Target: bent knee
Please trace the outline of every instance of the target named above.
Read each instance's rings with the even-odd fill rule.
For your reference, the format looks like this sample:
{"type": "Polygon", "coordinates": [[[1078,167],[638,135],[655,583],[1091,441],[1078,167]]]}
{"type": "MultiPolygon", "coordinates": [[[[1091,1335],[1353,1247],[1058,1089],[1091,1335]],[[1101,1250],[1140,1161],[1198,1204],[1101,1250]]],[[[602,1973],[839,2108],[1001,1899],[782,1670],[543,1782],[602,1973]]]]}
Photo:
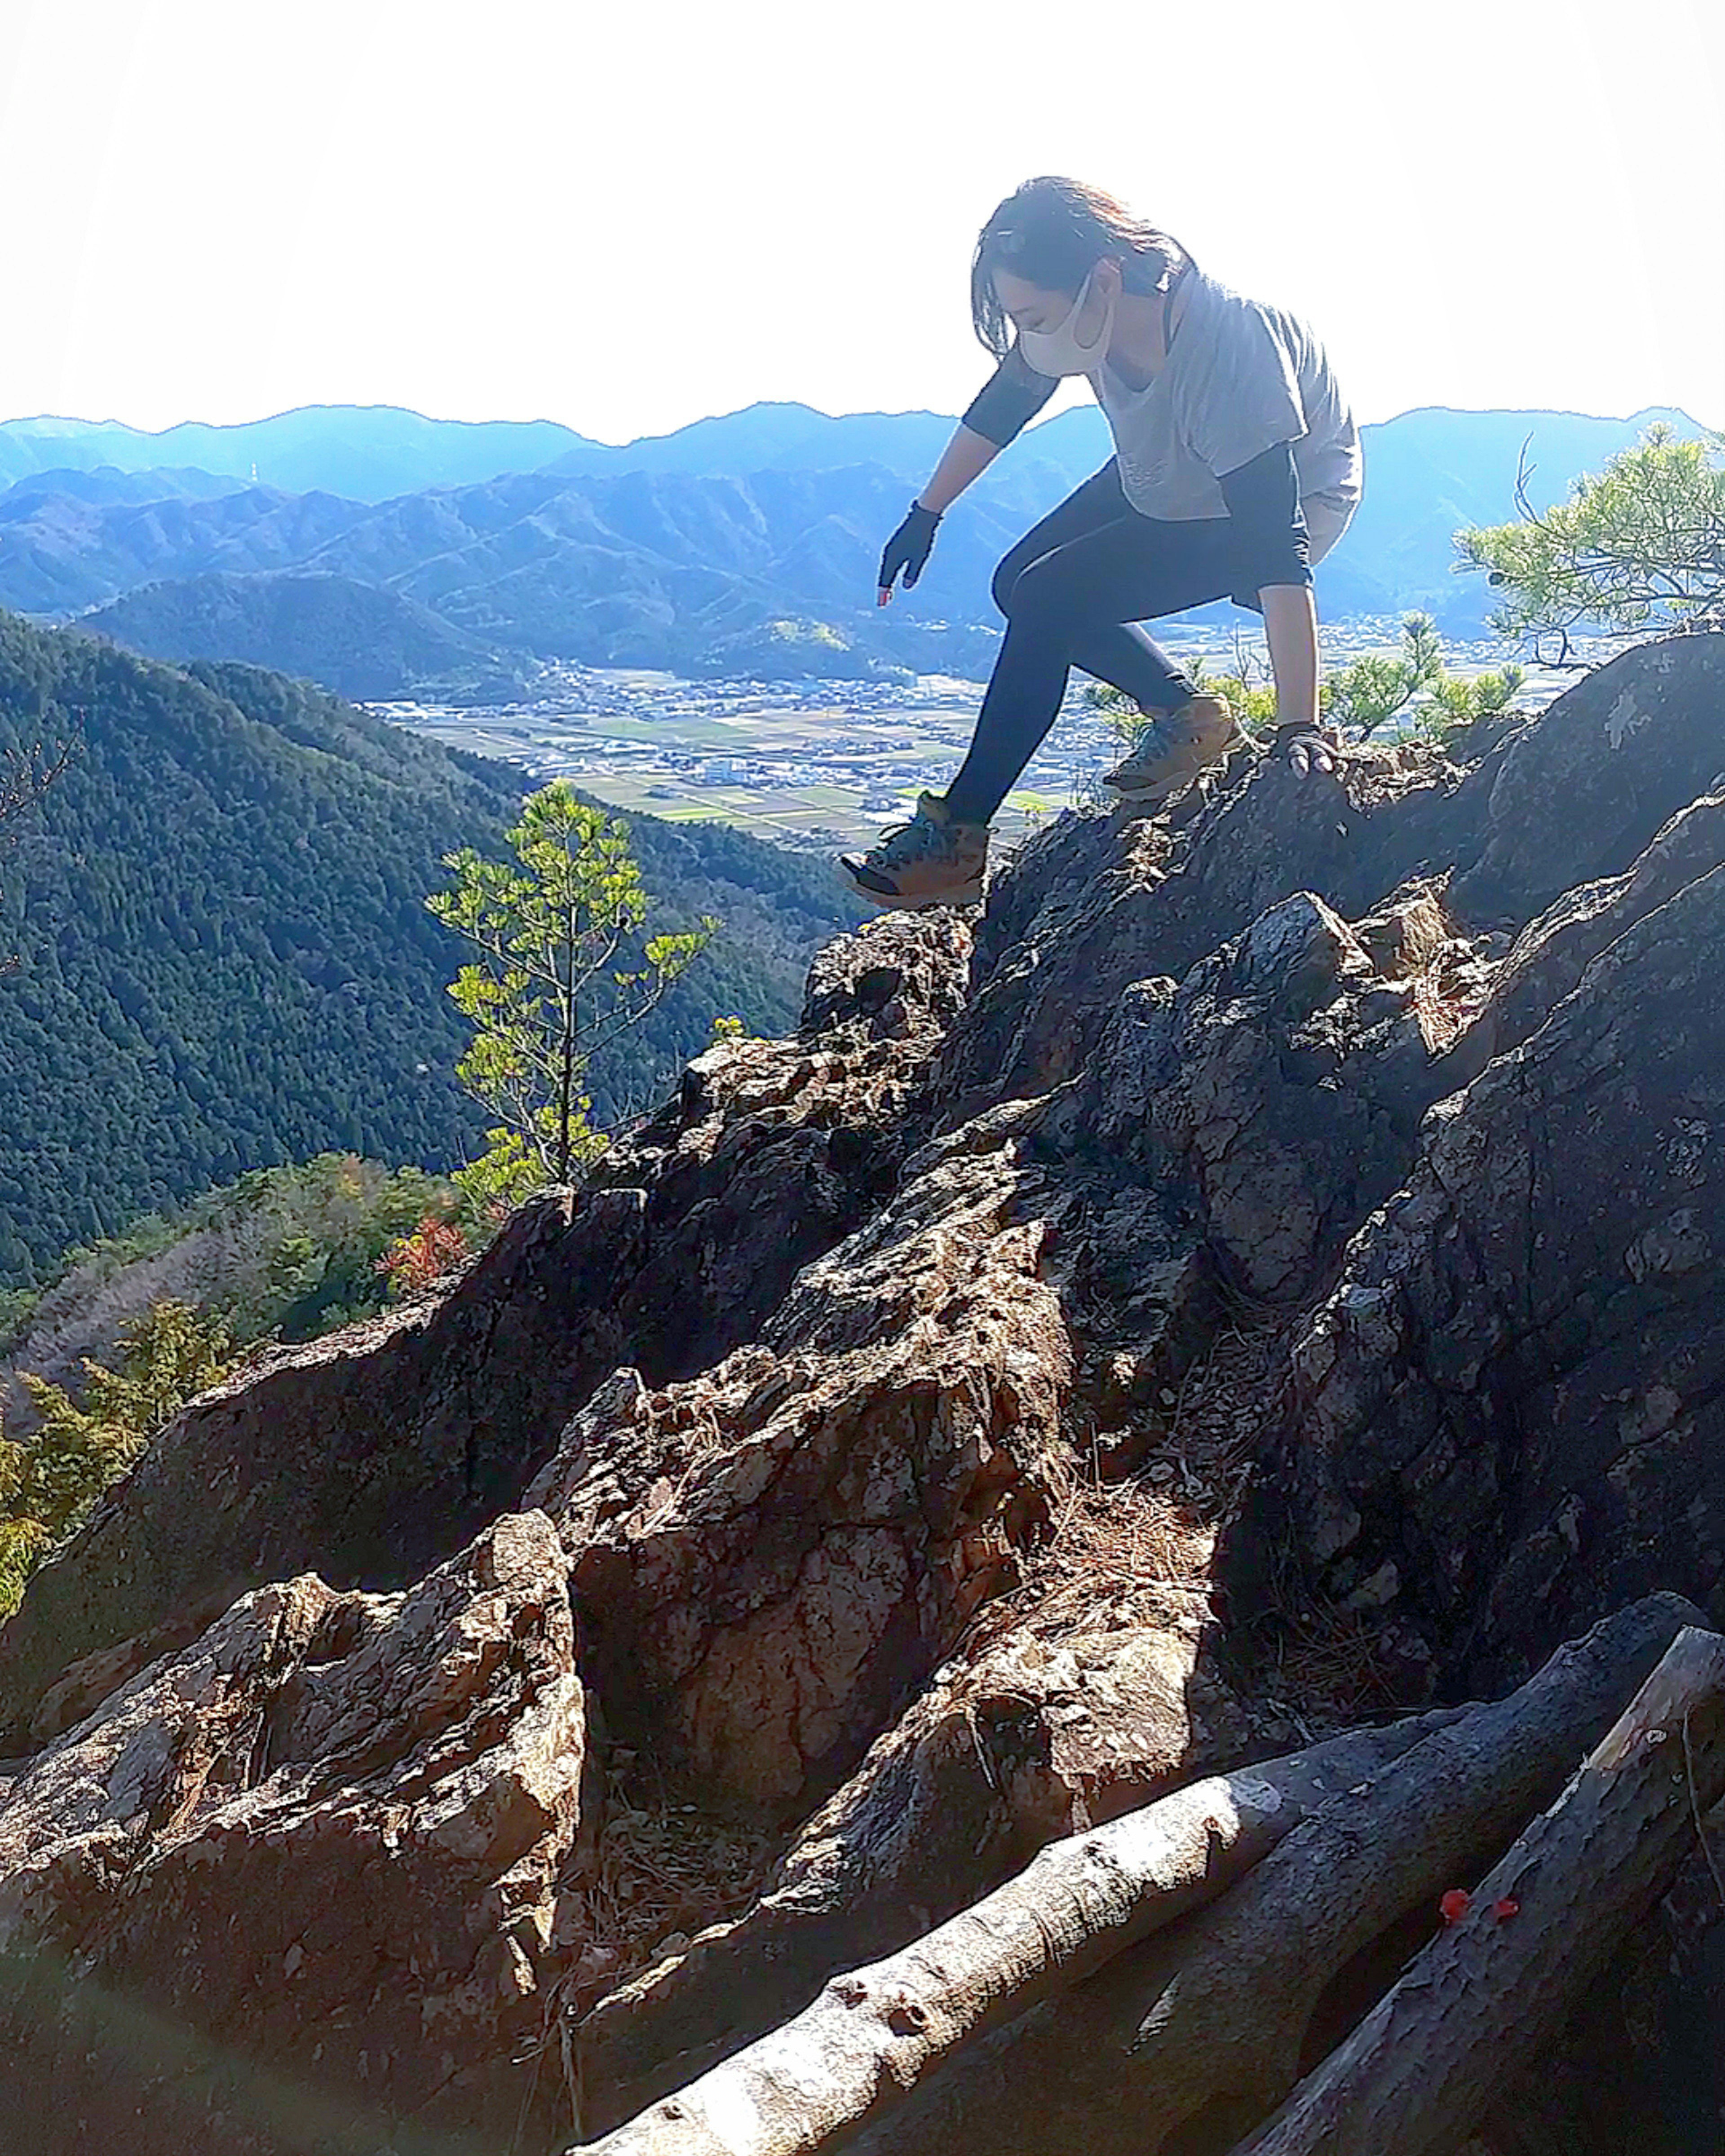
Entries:
{"type": "Polygon", "coordinates": [[[1045,555],[1022,564],[1013,564],[1009,555],[997,571],[993,588],[997,605],[1009,620],[1056,619],[1070,613],[1077,594],[1073,588],[1074,580],[1055,555],[1045,555]]]}
{"type": "Polygon", "coordinates": [[[991,583],[991,592],[995,606],[1003,615],[1009,617],[1013,612],[1012,594],[1026,567],[1024,558],[1015,548],[1002,558],[995,569],[991,583]]]}

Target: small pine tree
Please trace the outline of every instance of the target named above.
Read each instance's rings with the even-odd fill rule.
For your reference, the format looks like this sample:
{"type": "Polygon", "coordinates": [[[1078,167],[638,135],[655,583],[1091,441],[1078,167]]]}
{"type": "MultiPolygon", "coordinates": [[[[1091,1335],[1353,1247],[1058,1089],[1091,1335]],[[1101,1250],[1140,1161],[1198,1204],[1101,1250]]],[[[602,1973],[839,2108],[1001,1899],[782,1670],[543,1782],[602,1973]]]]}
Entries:
{"type": "Polygon", "coordinates": [[[1538,641],[1554,635],[1566,651],[1570,632],[1589,624],[1621,634],[1668,627],[1725,607],[1725,434],[1681,441],[1668,426],[1656,424],[1633,448],[1609,458],[1599,475],[1584,475],[1574,483],[1568,500],[1540,514],[1527,502],[1525,467],[1517,481],[1518,521],[1500,526],[1466,530],[1456,534],[1460,568],[1483,571],[1504,597],[1491,621],[1499,634],[1538,641]]]}
{"type": "Polygon", "coordinates": [[[477,960],[462,968],[449,992],[475,1034],[456,1071],[462,1086],[497,1118],[485,1159],[456,1178],[467,1201],[508,1204],[547,1183],[567,1182],[603,1151],[605,1138],[592,1128],[583,1080],[595,1053],[643,1019],[709,942],[718,924],[708,918],[698,931],[646,938],[639,967],[617,966],[644,922],[650,906],[624,824],[583,803],[567,781],[557,781],[528,799],[521,819],[507,834],[520,866],[487,860],[469,848],[445,858],[455,886],[426,900],[434,916],[477,949],[477,960]]]}
{"type": "Polygon", "coordinates": [[[1326,683],[1321,705],[1325,719],[1364,738],[1407,709],[1420,696],[1430,692],[1444,677],[1444,660],[1435,624],[1430,615],[1416,613],[1405,617],[1402,624],[1402,649],[1394,658],[1368,654],[1336,672],[1326,683]]]}

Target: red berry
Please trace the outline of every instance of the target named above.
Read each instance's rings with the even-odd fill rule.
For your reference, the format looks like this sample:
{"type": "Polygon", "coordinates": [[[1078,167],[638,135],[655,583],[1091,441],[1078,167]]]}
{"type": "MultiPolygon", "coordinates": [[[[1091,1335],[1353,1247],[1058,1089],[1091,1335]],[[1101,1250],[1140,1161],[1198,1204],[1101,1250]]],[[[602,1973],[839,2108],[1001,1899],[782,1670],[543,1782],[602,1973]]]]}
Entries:
{"type": "Polygon", "coordinates": [[[1464,1917],[1471,1906],[1471,1897],[1466,1890],[1456,1888],[1447,1891],[1440,1898],[1440,1909],[1443,1921],[1447,1925],[1455,1924],[1464,1917]]]}
{"type": "Polygon", "coordinates": [[[1493,1904],[1493,1915],[1499,1922],[1505,1922],[1518,1914],[1520,1910],[1520,1902],[1512,1897],[1502,1897],[1493,1904]]]}

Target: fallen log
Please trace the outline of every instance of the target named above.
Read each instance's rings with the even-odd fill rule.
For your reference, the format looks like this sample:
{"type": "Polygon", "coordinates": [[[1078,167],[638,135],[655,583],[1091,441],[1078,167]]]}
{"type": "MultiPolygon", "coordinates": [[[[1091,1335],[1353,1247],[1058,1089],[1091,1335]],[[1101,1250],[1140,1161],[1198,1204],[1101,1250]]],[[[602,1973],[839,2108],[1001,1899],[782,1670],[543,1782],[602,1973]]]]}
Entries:
{"type": "Polygon", "coordinates": [[[1444,1891],[1486,1870],[1532,1815],[1553,1801],[1686,1623],[1705,1621],[1680,1597],[1660,1594],[1629,1606],[1558,1653],[1520,1691],[1440,1730],[1303,1821],[1221,1899],[1112,1959],[1081,1989],[1045,2002],[956,2057],[945,2071],[867,2132],[857,2145],[870,2156],[1153,2156],[1178,2133],[1182,2151],[1229,2149],[1272,2111],[1299,2080],[1307,2031],[1332,1981],[1409,1912],[1434,1909],[1444,1891]]]}
{"type": "Polygon", "coordinates": [[[612,2156],[774,2156],[832,2147],[937,2069],[958,2046],[1091,1973],[1117,1952],[1224,1891],[1315,1809],[1471,1710],[1461,1707],[1349,1732],[1244,1771],[1204,1779],[1097,1827],[1048,1845],[1015,1878],[899,1953],[833,1979],[805,2011],[600,2141],[584,2146],[612,2156]]]}
{"type": "Polygon", "coordinates": [[[1485,2115],[1494,2092],[1553,2039],[1589,1981],[1658,1895],[1702,1830],[1702,1813],[1725,1793],[1725,1637],[1686,1629],[1552,1810],[1532,1825],[1474,1892],[1467,1909],[1426,1948],[1374,2010],[1237,2154],[1245,2156],[1435,2156],[1455,2148],[1485,2115]]]}
{"type": "Polygon", "coordinates": [[[1244,2126],[1261,2117],[1296,2078],[1300,2041],[1323,1982],[1413,1902],[1450,1883],[1461,1861],[1496,1853],[1535,1806],[1548,1800],[1693,1610],[1674,1596],[1635,1604],[1557,1656],[1509,1701],[1435,1717],[1345,1775],[1308,1786],[1300,1816],[1250,1776],[1219,1777],[1049,1849],[1006,1887],[885,1963],[834,1979],[807,2012],[592,2146],[608,2156],[812,2156],[843,2147],[877,2119],[866,2145],[884,2151],[1147,2148],[1217,2097],[1245,2103],[1244,2126]],[[1245,1872],[1246,1881],[1199,1917],[1189,1913],[1245,1872]],[[1104,1978],[1074,1996],[1050,1999],[1106,1964],[1104,1978]],[[1183,1915],[1189,1920],[1130,1952],[1131,1944],[1183,1915]],[[1252,1890],[1271,1866],[1278,1886],[1268,1897],[1252,1890]],[[1162,2069],[1144,2073],[1137,2059],[1148,2046],[1162,2069]],[[1106,2094],[1125,2084],[1131,2105],[1106,2094]]]}

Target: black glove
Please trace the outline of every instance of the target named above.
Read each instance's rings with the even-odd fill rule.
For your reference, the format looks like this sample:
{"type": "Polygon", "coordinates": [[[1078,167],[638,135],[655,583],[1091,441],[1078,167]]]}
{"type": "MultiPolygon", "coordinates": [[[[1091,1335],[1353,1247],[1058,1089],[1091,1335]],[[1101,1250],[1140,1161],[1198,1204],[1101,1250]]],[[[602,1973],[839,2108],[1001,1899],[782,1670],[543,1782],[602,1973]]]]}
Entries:
{"type": "Polygon", "coordinates": [[[1303,778],[1315,773],[1327,776],[1335,774],[1338,762],[1336,743],[1323,733],[1298,722],[1277,728],[1271,752],[1288,762],[1296,776],[1303,778]]]}
{"type": "Polygon", "coordinates": [[[906,590],[915,586],[928,557],[941,516],[914,501],[907,514],[887,543],[880,562],[878,604],[885,605],[890,600],[894,581],[902,569],[906,590]]]}

